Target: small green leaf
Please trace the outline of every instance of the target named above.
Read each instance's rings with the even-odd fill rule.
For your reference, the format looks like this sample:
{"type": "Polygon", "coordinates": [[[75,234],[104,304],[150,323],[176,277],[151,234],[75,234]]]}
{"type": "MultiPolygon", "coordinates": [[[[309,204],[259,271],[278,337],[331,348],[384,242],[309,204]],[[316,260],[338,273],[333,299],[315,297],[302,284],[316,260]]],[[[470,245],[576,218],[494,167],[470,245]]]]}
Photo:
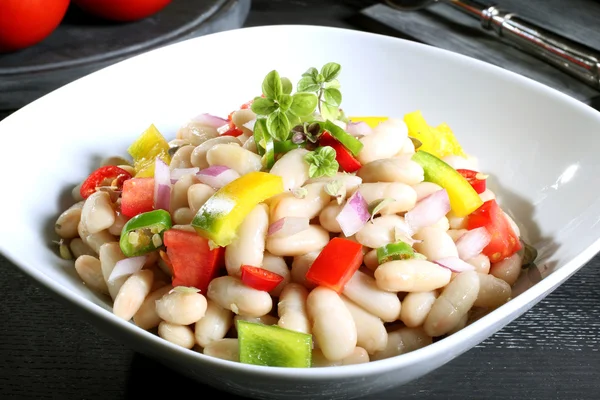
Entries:
{"type": "Polygon", "coordinates": [[[283,92],[282,82],[278,73],[276,70],[269,72],[262,83],[262,91],[265,96],[270,99],[274,100],[278,100],[283,92]]]}
{"type": "Polygon", "coordinates": [[[267,127],[268,131],[272,137],[276,138],[282,141],[287,140],[291,129],[290,123],[285,113],[281,112],[278,110],[269,115],[267,119],[267,127]]]}
{"type": "Polygon", "coordinates": [[[422,142],[420,140],[413,137],[409,136],[409,138],[411,141],[415,149],[415,151],[419,149],[422,145],[422,142]]]}
{"type": "Polygon", "coordinates": [[[331,62],[326,64],[325,64],[321,70],[321,74],[323,75],[325,81],[327,82],[331,81],[337,77],[340,73],[341,71],[341,67],[340,65],[336,63],[331,62]]]}
{"type": "Polygon", "coordinates": [[[315,81],[320,84],[321,82],[322,84],[325,80],[325,79],[322,73],[319,73],[316,77],[315,81]]]}
{"type": "Polygon", "coordinates": [[[325,88],[332,88],[339,89],[341,86],[338,80],[336,79],[333,80],[328,82],[327,81],[324,85],[325,88]]]}
{"type": "Polygon", "coordinates": [[[333,121],[337,119],[339,115],[339,107],[330,105],[326,103],[322,103],[321,106],[321,114],[323,118],[328,119],[333,121]]]}
{"type": "Polygon", "coordinates": [[[301,122],[301,120],[299,116],[295,115],[292,111],[293,110],[289,110],[286,112],[286,116],[287,116],[291,126],[293,127],[299,125],[301,122]]]}
{"type": "Polygon", "coordinates": [[[264,155],[266,146],[266,137],[268,137],[268,132],[266,126],[266,118],[258,118],[254,125],[253,134],[254,140],[257,146],[257,151],[260,156],[264,155]]]}
{"type": "Polygon", "coordinates": [[[427,257],[424,255],[420,253],[416,252],[414,254],[414,259],[425,260],[427,260],[427,257]]]}
{"type": "Polygon", "coordinates": [[[346,196],[346,187],[343,180],[337,179],[327,183],[325,187],[325,192],[331,196],[335,197],[338,204],[342,204],[346,196]]]}
{"type": "Polygon", "coordinates": [[[395,202],[395,199],[391,198],[385,198],[381,199],[375,200],[368,205],[368,210],[371,215],[371,222],[376,214],[378,214],[385,207],[391,203],[395,202]]]}
{"type": "Polygon", "coordinates": [[[281,110],[283,111],[287,111],[290,107],[291,106],[293,101],[293,97],[291,95],[287,94],[283,93],[285,94],[282,94],[279,100],[279,105],[281,110]]]}
{"type": "Polygon", "coordinates": [[[260,115],[268,115],[277,110],[278,106],[272,99],[260,97],[256,97],[252,103],[251,109],[255,114],[260,115]]]}
{"type": "Polygon", "coordinates": [[[324,97],[324,101],[329,105],[339,107],[339,104],[340,106],[342,100],[342,96],[341,92],[337,89],[333,88],[327,88],[323,90],[324,97]]]}
{"type": "Polygon", "coordinates": [[[315,82],[314,78],[309,76],[304,76],[306,77],[301,78],[298,83],[297,86],[297,91],[300,92],[315,92],[319,90],[320,89],[320,85],[319,84],[315,82]]]}
{"type": "Polygon", "coordinates": [[[312,67],[302,74],[302,77],[309,77],[316,78],[317,74],[318,76],[318,71],[316,68],[312,67]]]}
{"type": "Polygon", "coordinates": [[[329,146],[322,147],[319,147],[305,155],[304,159],[309,165],[309,178],[316,178],[324,176],[334,176],[337,172],[339,168],[339,165],[335,158],[336,154],[335,150],[329,146]]]}
{"type": "Polygon", "coordinates": [[[293,96],[293,101],[291,105],[291,109],[294,114],[301,117],[306,116],[312,114],[315,110],[318,103],[318,99],[316,95],[312,93],[295,93],[293,96]]]}
{"type": "Polygon", "coordinates": [[[287,78],[286,77],[282,77],[281,79],[282,87],[282,93],[290,95],[293,89],[291,81],[287,78]]]}

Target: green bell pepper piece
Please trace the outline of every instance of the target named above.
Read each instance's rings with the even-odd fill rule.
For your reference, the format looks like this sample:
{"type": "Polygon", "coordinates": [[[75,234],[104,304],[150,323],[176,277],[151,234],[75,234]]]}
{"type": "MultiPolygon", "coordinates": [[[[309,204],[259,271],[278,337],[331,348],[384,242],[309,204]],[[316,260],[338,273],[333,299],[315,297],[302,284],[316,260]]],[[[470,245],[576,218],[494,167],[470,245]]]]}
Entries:
{"type": "Polygon", "coordinates": [[[297,144],[290,140],[285,140],[287,141],[275,141],[274,144],[274,150],[276,154],[279,154],[286,153],[292,150],[299,148],[304,147],[303,144],[297,144]]]}
{"type": "Polygon", "coordinates": [[[163,233],[172,227],[172,221],[169,212],[159,209],[140,214],[130,219],[124,226],[122,230],[119,243],[121,250],[126,257],[131,257],[140,256],[156,250],[162,246],[163,242],[163,233]]]}
{"type": "Polygon", "coordinates": [[[376,252],[378,261],[379,265],[393,260],[402,260],[414,258],[415,253],[412,247],[403,241],[399,241],[399,242],[387,244],[387,245],[377,248],[376,252]]]}
{"type": "Polygon", "coordinates": [[[357,139],[353,136],[344,131],[343,129],[328,119],[327,121],[321,123],[321,127],[327,131],[356,157],[363,148],[363,144],[357,139]]]}

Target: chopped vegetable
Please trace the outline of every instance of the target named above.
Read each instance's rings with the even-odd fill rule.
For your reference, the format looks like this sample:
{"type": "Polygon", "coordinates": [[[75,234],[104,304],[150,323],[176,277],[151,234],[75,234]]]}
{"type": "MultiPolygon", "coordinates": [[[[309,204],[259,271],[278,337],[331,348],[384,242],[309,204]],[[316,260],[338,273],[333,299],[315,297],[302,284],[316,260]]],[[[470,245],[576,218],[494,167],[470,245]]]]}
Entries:
{"type": "Polygon", "coordinates": [[[170,207],[171,191],[171,173],[169,168],[161,159],[157,158],[155,164],[154,189],[154,208],[169,211],[170,207]]]}
{"type": "Polygon", "coordinates": [[[463,260],[466,261],[480,254],[484,248],[488,245],[491,240],[491,236],[485,227],[480,227],[468,231],[459,238],[456,243],[456,247],[458,252],[458,256],[463,260]]]}
{"type": "Polygon", "coordinates": [[[198,289],[202,294],[206,295],[208,286],[211,280],[216,277],[219,271],[224,266],[224,248],[219,247],[214,249],[210,249],[208,240],[192,232],[176,229],[170,229],[164,233],[164,243],[167,248],[167,255],[172,267],[173,277],[172,284],[174,287],[179,286],[194,287],[198,289]]]}
{"type": "Polygon", "coordinates": [[[230,136],[237,137],[241,136],[244,132],[240,129],[235,127],[230,127],[230,128],[225,131],[226,132],[221,133],[221,136],[230,136]]]}
{"type": "Polygon", "coordinates": [[[108,165],[99,168],[90,174],[82,184],[80,190],[80,194],[83,199],[87,199],[91,195],[100,187],[108,185],[117,190],[121,190],[125,181],[132,178],[131,174],[127,171],[116,166],[108,165]]]}
{"type": "Polygon", "coordinates": [[[361,117],[357,116],[351,116],[353,117],[349,117],[349,119],[352,123],[365,122],[369,127],[374,128],[382,122],[383,122],[389,119],[388,117],[368,116],[361,117]]]}
{"type": "Polygon", "coordinates": [[[147,259],[147,256],[143,255],[142,256],[132,257],[127,258],[117,261],[114,267],[107,280],[108,283],[111,283],[120,278],[134,274],[142,269],[147,259]]]}
{"type": "Polygon", "coordinates": [[[343,238],[333,238],[321,251],[309,269],[306,274],[306,279],[317,285],[327,287],[339,293],[343,291],[345,285],[352,276],[358,269],[362,263],[363,259],[362,244],[343,238]]]}
{"type": "Polygon", "coordinates": [[[459,258],[451,256],[436,260],[434,260],[434,263],[449,269],[454,272],[460,273],[466,271],[471,271],[475,270],[475,267],[459,258]]]}
{"type": "Polygon", "coordinates": [[[364,226],[371,217],[371,215],[368,210],[368,204],[358,189],[347,201],[336,218],[336,220],[339,224],[342,231],[346,237],[352,236],[364,226]]]}
{"type": "Polygon", "coordinates": [[[240,177],[240,174],[236,171],[228,167],[219,165],[214,165],[199,171],[196,175],[201,182],[210,186],[215,189],[219,189],[240,177]]]}
{"type": "Polygon", "coordinates": [[[273,166],[275,162],[275,154],[274,143],[273,139],[269,133],[266,126],[266,120],[263,118],[261,118],[256,121],[253,133],[254,138],[257,149],[259,155],[263,157],[263,164],[268,171],[273,166]]]}
{"type": "Polygon", "coordinates": [[[304,157],[305,161],[309,164],[309,178],[316,178],[326,176],[333,176],[338,172],[339,166],[338,162],[336,160],[336,152],[332,147],[328,146],[320,147],[308,153],[304,157]]]}
{"type": "Polygon", "coordinates": [[[239,347],[239,358],[241,363],[275,367],[308,368],[312,366],[312,336],[301,332],[285,329],[275,325],[267,325],[241,320],[236,321],[236,329],[238,333],[239,347]]]}
{"type": "Polygon", "coordinates": [[[338,141],[325,130],[319,140],[320,146],[330,146],[335,150],[336,156],[335,158],[339,165],[339,167],[342,171],[351,173],[356,171],[362,167],[361,163],[338,141]]]}
{"type": "Polygon", "coordinates": [[[424,170],[424,180],[430,182],[436,183],[446,189],[449,199],[452,211],[459,217],[467,216],[481,206],[483,202],[477,193],[465,178],[449,165],[435,156],[420,149],[412,156],[412,160],[418,163],[424,170]]]}
{"type": "Polygon", "coordinates": [[[343,129],[331,121],[329,119],[322,124],[322,128],[330,134],[334,138],[344,146],[353,156],[357,156],[363,148],[363,144],[357,139],[353,136],[344,131],[343,129]]]}
{"type": "Polygon", "coordinates": [[[447,190],[443,189],[435,192],[422,199],[416,204],[414,208],[409,211],[405,214],[405,219],[413,233],[415,233],[421,229],[435,224],[449,212],[451,208],[447,190]]]}
{"type": "Polygon", "coordinates": [[[486,175],[476,171],[465,169],[457,169],[457,172],[461,174],[469,183],[478,194],[483,193],[486,189],[486,181],[487,177],[486,175]]]}
{"type": "Polygon", "coordinates": [[[283,217],[269,225],[267,234],[272,237],[285,237],[290,236],[305,230],[309,228],[309,219],[305,217],[283,217]]]}
{"type": "Polygon", "coordinates": [[[511,227],[502,210],[495,200],[487,201],[467,218],[467,229],[472,230],[476,228],[482,227],[486,228],[491,238],[489,243],[481,252],[490,258],[490,262],[495,263],[513,255],[522,248],[519,238],[511,227]]]}
{"type": "Polygon", "coordinates": [[[133,217],[137,215],[154,209],[154,178],[132,178],[124,182],[121,197],[121,210],[122,214],[128,217],[133,217]]]}
{"type": "Polygon", "coordinates": [[[228,246],[235,237],[237,229],[249,212],[259,203],[284,191],[282,177],[263,172],[251,172],[227,184],[210,197],[197,213],[191,224],[202,237],[212,240],[217,246],[228,246]]]}
{"type": "Polygon", "coordinates": [[[275,141],[274,144],[274,152],[277,154],[283,154],[295,149],[303,147],[301,143],[294,143],[293,140],[287,140],[285,141],[275,141]]]}
{"type": "Polygon", "coordinates": [[[444,157],[448,155],[455,155],[465,157],[465,154],[462,149],[450,128],[447,124],[442,124],[435,128],[429,126],[419,110],[409,113],[404,116],[404,121],[407,125],[409,132],[409,136],[418,139],[423,145],[419,148],[438,157],[444,157]]]}
{"type": "Polygon", "coordinates": [[[215,129],[228,124],[228,120],[226,120],[220,117],[206,113],[198,115],[192,119],[192,121],[202,125],[206,125],[215,129]]]}
{"type": "Polygon", "coordinates": [[[161,158],[166,164],[170,164],[169,148],[169,144],[153,124],[134,142],[130,146],[127,151],[133,158],[136,177],[150,177],[154,176],[155,158],[161,158]]]}
{"type": "Polygon", "coordinates": [[[351,121],[347,124],[346,131],[347,133],[353,136],[365,136],[370,134],[374,131],[373,130],[366,122],[362,121],[354,122],[355,121],[351,121]]]}
{"type": "Polygon", "coordinates": [[[121,250],[126,257],[131,257],[140,256],[156,250],[162,246],[163,242],[163,235],[165,231],[171,228],[172,224],[171,217],[168,211],[160,209],[139,214],[129,220],[123,227],[119,242],[121,250]]]}
{"type": "Polygon", "coordinates": [[[193,167],[189,168],[176,168],[172,170],[170,175],[171,183],[174,184],[180,179],[184,176],[189,175],[195,175],[201,170],[197,167],[193,167]]]}
{"type": "Polygon", "coordinates": [[[257,290],[269,292],[277,287],[283,280],[283,276],[262,268],[248,265],[241,265],[241,280],[245,285],[257,290]]]}
{"type": "Polygon", "coordinates": [[[379,265],[393,260],[402,260],[414,258],[415,253],[413,248],[408,244],[404,242],[400,241],[395,243],[391,243],[378,248],[377,248],[376,252],[379,265]]]}

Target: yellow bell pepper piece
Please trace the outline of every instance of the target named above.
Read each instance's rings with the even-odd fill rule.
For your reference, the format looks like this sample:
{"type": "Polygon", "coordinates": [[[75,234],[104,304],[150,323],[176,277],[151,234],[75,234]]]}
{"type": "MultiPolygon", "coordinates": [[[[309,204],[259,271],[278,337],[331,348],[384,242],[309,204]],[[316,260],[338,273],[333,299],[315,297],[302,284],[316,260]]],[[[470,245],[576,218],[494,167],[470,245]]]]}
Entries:
{"type": "Polygon", "coordinates": [[[389,117],[366,116],[362,117],[359,116],[355,117],[349,117],[348,119],[353,122],[364,122],[372,128],[374,128],[382,122],[386,121],[389,117]]]}
{"type": "Polygon", "coordinates": [[[135,177],[154,177],[154,171],[155,161],[157,157],[163,160],[166,164],[170,164],[170,157],[168,153],[169,148],[169,144],[156,127],[152,124],[135,142],[130,145],[127,152],[133,157],[135,173],[135,177]]]}
{"type": "Polygon", "coordinates": [[[229,245],[234,239],[239,226],[256,205],[284,191],[283,179],[279,176],[264,172],[250,172],[224,186],[211,196],[198,211],[191,224],[199,235],[211,240],[217,245],[223,247],[229,245]]]}
{"type": "Polygon", "coordinates": [[[419,110],[409,113],[404,116],[404,120],[407,125],[409,132],[409,136],[416,138],[423,144],[419,149],[428,152],[438,157],[444,157],[448,155],[454,155],[467,157],[452,131],[448,125],[444,123],[434,128],[429,125],[424,118],[419,110]]]}

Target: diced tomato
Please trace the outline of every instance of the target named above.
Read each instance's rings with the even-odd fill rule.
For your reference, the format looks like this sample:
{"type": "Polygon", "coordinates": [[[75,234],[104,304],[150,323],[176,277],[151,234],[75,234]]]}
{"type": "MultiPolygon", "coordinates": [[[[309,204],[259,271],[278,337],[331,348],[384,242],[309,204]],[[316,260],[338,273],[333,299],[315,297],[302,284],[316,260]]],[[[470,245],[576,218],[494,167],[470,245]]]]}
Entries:
{"type": "Polygon", "coordinates": [[[232,124],[234,123],[230,123],[230,129],[222,134],[221,136],[230,136],[237,137],[243,134],[243,132],[240,128],[239,130],[234,124],[232,128],[232,124]]]}
{"type": "Polygon", "coordinates": [[[362,245],[356,242],[342,238],[333,238],[322,250],[306,273],[306,279],[317,285],[327,287],[339,293],[343,291],[345,285],[348,281],[361,265],[363,260],[362,245]]]}
{"type": "Polygon", "coordinates": [[[329,146],[333,148],[336,152],[336,160],[339,165],[341,170],[349,173],[354,172],[361,168],[361,163],[352,155],[348,149],[347,149],[328,132],[324,131],[319,140],[319,144],[322,146],[329,146]]]}
{"type": "Polygon", "coordinates": [[[164,233],[163,238],[164,243],[167,249],[167,256],[172,266],[173,274],[172,286],[183,286],[198,288],[202,294],[206,295],[209,283],[212,279],[216,277],[224,262],[224,247],[218,247],[212,250],[209,246],[208,240],[193,232],[175,229],[169,229],[164,233]]]}
{"type": "Polygon", "coordinates": [[[280,275],[265,269],[248,265],[241,265],[241,280],[245,285],[257,290],[269,292],[277,287],[282,282],[284,278],[280,275]]]}
{"type": "Polygon", "coordinates": [[[121,190],[125,181],[132,178],[132,176],[128,171],[113,165],[105,166],[99,168],[90,174],[86,180],[82,184],[80,190],[80,194],[85,200],[96,191],[98,187],[102,186],[104,184],[110,185],[114,183],[114,185],[117,190],[121,190]]]}
{"type": "Polygon", "coordinates": [[[486,202],[467,217],[467,228],[469,230],[481,227],[485,227],[491,236],[491,242],[483,249],[482,253],[489,257],[491,263],[495,263],[513,255],[522,248],[519,238],[515,233],[500,207],[494,199],[486,202]]]}
{"type": "Polygon", "coordinates": [[[133,178],[123,182],[123,189],[121,197],[121,210],[122,214],[128,217],[133,217],[139,214],[153,210],[154,204],[154,178],[133,178]]]}
{"type": "Polygon", "coordinates": [[[483,193],[486,189],[486,176],[476,171],[465,169],[457,169],[456,171],[462,175],[469,183],[478,194],[483,193]]]}

